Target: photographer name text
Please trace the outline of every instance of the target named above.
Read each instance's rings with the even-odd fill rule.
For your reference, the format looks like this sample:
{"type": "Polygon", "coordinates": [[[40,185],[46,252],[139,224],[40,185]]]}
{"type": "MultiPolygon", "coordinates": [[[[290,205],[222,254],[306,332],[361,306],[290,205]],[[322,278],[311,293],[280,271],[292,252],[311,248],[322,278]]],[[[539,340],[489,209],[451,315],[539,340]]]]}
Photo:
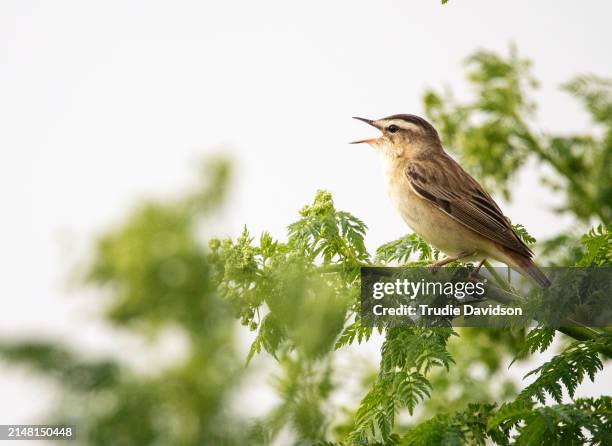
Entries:
{"type": "Polygon", "coordinates": [[[508,307],[501,305],[497,305],[477,306],[469,304],[464,304],[460,306],[456,306],[452,304],[440,307],[436,307],[422,304],[414,306],[404,304],[396,307],[386,307],[380,304],[376,304],[372,309],[374,316],[443,316],[447,317],[472,316],[523,316],[523,309],[519,307],[508,307]]]}

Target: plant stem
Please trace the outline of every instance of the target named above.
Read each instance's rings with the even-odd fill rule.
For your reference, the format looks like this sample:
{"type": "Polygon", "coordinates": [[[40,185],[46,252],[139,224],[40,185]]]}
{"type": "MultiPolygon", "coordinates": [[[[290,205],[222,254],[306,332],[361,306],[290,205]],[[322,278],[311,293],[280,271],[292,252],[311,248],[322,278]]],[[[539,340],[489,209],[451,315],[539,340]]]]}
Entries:
{"type": "Polygon", "coordinates": [[[498,285],[503,289],[508,292],[514,294],[514,291],[509,283],[503,278],[501,276],[495,269],[488,260],[484,260],[484,266],[493,277],[498,285]]]}

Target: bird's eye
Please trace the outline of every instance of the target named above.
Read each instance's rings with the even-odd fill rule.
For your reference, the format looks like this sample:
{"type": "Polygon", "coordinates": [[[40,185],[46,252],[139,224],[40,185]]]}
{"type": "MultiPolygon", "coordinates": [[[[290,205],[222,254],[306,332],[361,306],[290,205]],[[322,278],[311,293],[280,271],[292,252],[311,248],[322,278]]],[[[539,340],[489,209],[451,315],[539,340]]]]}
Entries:
{"type": "Polygon", "coordinates": [[[399,129],[399,127],[395,125],[391,124],[387,129],[388,132],[392,133],[396,133],[399,129]]]}

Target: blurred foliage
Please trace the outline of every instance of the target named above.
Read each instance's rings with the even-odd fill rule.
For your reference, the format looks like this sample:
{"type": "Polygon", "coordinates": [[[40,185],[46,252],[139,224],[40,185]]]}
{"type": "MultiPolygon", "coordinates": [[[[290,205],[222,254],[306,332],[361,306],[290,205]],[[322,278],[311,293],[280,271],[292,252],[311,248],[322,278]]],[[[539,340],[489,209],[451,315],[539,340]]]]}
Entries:
{"type": "MultiPolygon", "coordinates": [[[[574,331],[559,353],[527,374],[534,380],[522,389],[508,376],[506,367],[516,361],[528,360],[552,347],[557,331],[548,327],[525,329],[467,329],[408,327],[364,327],[359,316],[359,267],[366,265],[427,265],[441,255],[413,233],[382,245],[373,256],[365,248],[366,226],[360,219],[335,207],[330,193],[320,190],[289,227],[285,242],[265,232],[256,237],[245,228],[237,238],[210,239],[210,223],[223,202],[230,172],[226,161],[214,160],[206,165],[196,188],[171,200],[144,202],[97,241],[85,282],[100,292],[105,321],[115,328],[154,341],[177,329],[187,344],[183,357],[143,374],[116,357],[100,359],[47,340],[2,341],[0,356],[11,363],[25,364],[58,383],[63,395],[46,421],[77,424],[79,445],[321,445],[584,444],[611,444],[611,399],[605,395],[595,399],[574,398],[577,388],[586,378],[593,379],[612,350],[612,338],[607,332],[574,331]],[[274,368],[268,381],[277,397],[273,407],[262,416],[245,418],[244,412],[261,401],[244,401],[244,383],[261,356],[273,357],[274,368]],[[377,371],[355,366],[342,375],[339,358],[351,354],[356,346],[383,337],[377,371]],[[245,358],[237,357],[238,334],[252,332],[252,344],[245,358]],[[359,403],[340,401],[350,378],[358,383],[359,403]]],[[[546,167],[545,184],[564,196],[566,205],[559,210],[570,213],[585,224],[599,218],[600,224],[582,235],[578,227],[544,243],[549,256],[560,265],[608,266],[612,264],[610,155],[612,143],[612,97],[609,81],[587,75],[568,83],[565,89],[583,102],[597,128],[591,135],[544,135],[532,130],[536,107],[530,96],[537,84],[530,74],[530,64],[512,50],[508,59],[482,50],[468,58],[469,81],[474,88],[474,100],[459,104],[450,93],[427,92],[424,97],[425,109],[435,122],[446,145],[459,150],[467,167],[489,186],[512,198],[508,183],[530,159],[546,167]]],[[[522,225],[514,226],[526,244],[536,242],[522,225]]]]}
{"type": "Polygon", "coordinates": [[[435,124],[446,148],[458,150],[463,164],[484,183],[487,188],[500,191],[506,198],[511,198],[511,180],[530,159],[541,166],[540,180],[550,189],[564,195],[564,205],[556,210],[571,213],[583,222],[595,218],[608,225],[612,218],[612,84],[610,80],[594,76],[578,76],[564,85],[563,90],[575,97],[584,107],[597,129],[589,134],[573,134],[569,131],[562,134],[554,134],[535,129],[536,105],[532,98],[534,90],[539,85],[530,72],[531,62],[519,56],[513,46],[507,58],[488,51],[478,51],[467,59],[468,80],[474,94],[472,100],[461,102],[456,100],[450,89],[442,93],[430,90],[423,95],[425,111],[435,124]]]}
{"type": "Polygon", "coordinates": [[[92,445],[161,445],[240,444],[245,439],[246,421],[226,411],[227,402],[232,396],[243,372],[242,361],[236,356],[232,314],[226,304],[218,297],[206,249],[199,242],[201,225],[223,202],[230,168],[224,160],[214,160],[204,166],[201,183],[189,194],[167,202],[147,202],[135,209],[127,219],[97,241],[91,266],[86,281],[91,286],[99,288],[104,296],[106,320],[122,330],[154,340],[168,329],[179,329],[186,340],[187,350],[184,358],[166,368],[142,375],[117,358],[94,359],[48,341],[3,342],[0,346],[0,354],[7,360],[17,363],[27,363],[48,377],[56,380],[64,388],[62,399],[49,418],[54,421],[79,425],[77,444],[92,445]]]}

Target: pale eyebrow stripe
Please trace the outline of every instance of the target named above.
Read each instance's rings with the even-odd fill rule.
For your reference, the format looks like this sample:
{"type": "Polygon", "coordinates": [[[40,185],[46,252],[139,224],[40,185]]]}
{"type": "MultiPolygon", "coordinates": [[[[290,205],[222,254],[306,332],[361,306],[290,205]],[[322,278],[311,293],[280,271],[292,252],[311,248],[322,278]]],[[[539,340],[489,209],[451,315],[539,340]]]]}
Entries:
{"type": "Polygon", "coordinates": [[[419,116],[410,114],[399,114],[395,115],[391,115],[383,119],[391,121],[397,120],[397,121],[410,123],[422,129],[427,133],[438,138],[439,138],[438,132],[436,130],[428,121],[423,118],[419,116]]]}

